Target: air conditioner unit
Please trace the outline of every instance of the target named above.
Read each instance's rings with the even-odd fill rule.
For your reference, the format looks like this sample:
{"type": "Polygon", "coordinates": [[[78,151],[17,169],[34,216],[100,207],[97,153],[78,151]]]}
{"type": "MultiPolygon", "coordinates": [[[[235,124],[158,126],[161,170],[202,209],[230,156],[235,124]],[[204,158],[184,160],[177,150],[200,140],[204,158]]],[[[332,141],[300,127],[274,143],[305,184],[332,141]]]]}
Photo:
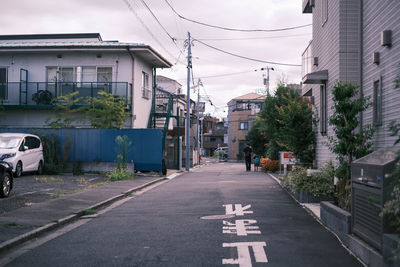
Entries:
{"type": "Polygon", "coordinates": [[[392,44],[392,31],[390,30],[386,30],[381,32],[381,44],[382,46],[386,46],[390,47],[392,44]]]}

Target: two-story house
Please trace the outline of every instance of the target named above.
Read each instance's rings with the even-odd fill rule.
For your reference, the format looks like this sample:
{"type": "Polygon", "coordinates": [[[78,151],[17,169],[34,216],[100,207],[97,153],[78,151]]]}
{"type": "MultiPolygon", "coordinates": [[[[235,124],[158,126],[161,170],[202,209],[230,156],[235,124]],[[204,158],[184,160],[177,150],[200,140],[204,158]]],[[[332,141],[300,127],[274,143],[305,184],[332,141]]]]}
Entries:
{"type": "Polygon", "coordinates": [[[229,151],[228,155],[229,159],[234,160],[244,160],[243,150],[246,146],[246,136],[256,118],[257,114],[262,110],[263,106],[266,96],[254,93],[249,93],[242,96],[237,97],[233,99],[228,102],[228,145],[229,151]]]}
{"type": "MultiPolygon", "coordinates": [[[[123,43],[116,41],[103,41],[99,33],[80,33],[76,34],[44,34],[22,35],[0,35],[0,96],[3,109],[3,115],[0,121],[0,127],[47,127],[46,119],[55,112],[54,107],[51,100],[59,96],[78,91],[78,97],[96,97],[99,91],[105,91],[124,98],[130,115],[125,124],[125,128],[146,128],[151,110],[156,68],[168,68],[173,65],[148,45],[136,43],[123,43]]],[[[76,127],[86,127],[89,125],[84,123],[76,127]]]]}
{"type": "Polygon", "coordinates": [[[391,121],[400,121],[400,20],[399,12],[400,8],[400,1],[350,0],[303,0],[303,13],[312,14],[313,34],[312,40],[302,55],[302,66],[303,95],[312,97],[319,117],[316,152],[317,166],[321,168],[326,161],[335,159],[335,155],[331,153],[326,145],[327,137],[334,134],[332,129],[328,122],[333,112],[331,108],[333,104],[331,91],[335,83],[339,81],[355,83],[359,85],[360,96],[369,97],[372,102],[372,106],[360,116],[361,124],[372,124],[377,127],[374,139],[374,150],[393,145],[395,138],[390,136],[389,125],[391,121]]]}

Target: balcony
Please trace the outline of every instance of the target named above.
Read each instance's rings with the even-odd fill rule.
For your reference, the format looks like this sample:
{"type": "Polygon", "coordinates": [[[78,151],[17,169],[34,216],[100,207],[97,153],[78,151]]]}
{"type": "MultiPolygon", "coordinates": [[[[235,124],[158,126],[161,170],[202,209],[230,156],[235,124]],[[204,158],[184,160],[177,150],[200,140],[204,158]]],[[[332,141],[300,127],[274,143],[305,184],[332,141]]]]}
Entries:
{"type": "MultiPolygon", "coordinates": [[[[123,98],[125,99],[127,108],[130,109],[132,104],[132,84],[125,82],[111,82],[107,83],[85,82],[80,83],[74,82],[10,82],[8,83],[0,83],[0,99],[2,106],[17,107],[19,106],[27,108],[44,107],[52,108],[53,104],[52,100],[60,96],[75,92],[79,92],[76,97],[77,98],[96,97],[101,90],[123,98]]],[[[85,105],[83,100],[77,104],[85,105]]]]}

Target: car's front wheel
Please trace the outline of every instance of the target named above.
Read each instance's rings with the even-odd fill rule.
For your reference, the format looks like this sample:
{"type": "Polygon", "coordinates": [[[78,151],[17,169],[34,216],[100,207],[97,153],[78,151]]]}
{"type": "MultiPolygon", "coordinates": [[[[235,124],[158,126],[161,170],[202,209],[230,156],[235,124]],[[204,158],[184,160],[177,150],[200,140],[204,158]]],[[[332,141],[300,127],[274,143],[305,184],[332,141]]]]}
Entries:
{"type": "Polygon", "coordinates": [[[8,173],[4,173],[3,177],[0,178],[1,185],[0,196],[0,197],[5,198],[3,197],[8,197],[10,193],[11,189],[11,182],[10,175],[8,173]]]}
{"type": "Polygon", "coordinates": [[[23,162],[19,161],[16,166],[15,175],[15,177],[19,177],[21,176],[23,171],[22,168],[22,163],[23,162]]]}
{"type": "Polygon", "coordinates": [[[38,175],[42,175],[43,173],[43,163],[44,162],[40,161],[38,166],[37,173],[38,175]]]}

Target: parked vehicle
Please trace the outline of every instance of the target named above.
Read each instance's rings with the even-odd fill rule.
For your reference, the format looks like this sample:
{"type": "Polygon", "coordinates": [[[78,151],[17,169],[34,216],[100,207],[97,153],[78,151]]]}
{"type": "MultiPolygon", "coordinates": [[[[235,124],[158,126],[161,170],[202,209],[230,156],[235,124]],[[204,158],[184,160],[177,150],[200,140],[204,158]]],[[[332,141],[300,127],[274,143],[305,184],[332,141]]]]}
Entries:
{"type": "Polygon", "coordinates": [[[42,174],[44,162],[42,142],[38,136],[30,134],[16,133],[0,133],[0,160],[4,161],[9,163],[15,177],[19,177],[24,172],[28,172],[35,171],[39,174],[42,174]]]}
{"type": "Polygon", "coordinates": [[[1,161],[0,162],[0,187],[1,185],[0,192],[0,196],[1,198],[8,197],[13,187],[13,177],[12,170],[8,163],[1,161]]]}
{"type": "Polygon", "coordinates": [[[214,154],[219,154],[220,151],[223,151],[224,153],[228,153],[228,147],[220,147],[214,150],[214,154]]]}

